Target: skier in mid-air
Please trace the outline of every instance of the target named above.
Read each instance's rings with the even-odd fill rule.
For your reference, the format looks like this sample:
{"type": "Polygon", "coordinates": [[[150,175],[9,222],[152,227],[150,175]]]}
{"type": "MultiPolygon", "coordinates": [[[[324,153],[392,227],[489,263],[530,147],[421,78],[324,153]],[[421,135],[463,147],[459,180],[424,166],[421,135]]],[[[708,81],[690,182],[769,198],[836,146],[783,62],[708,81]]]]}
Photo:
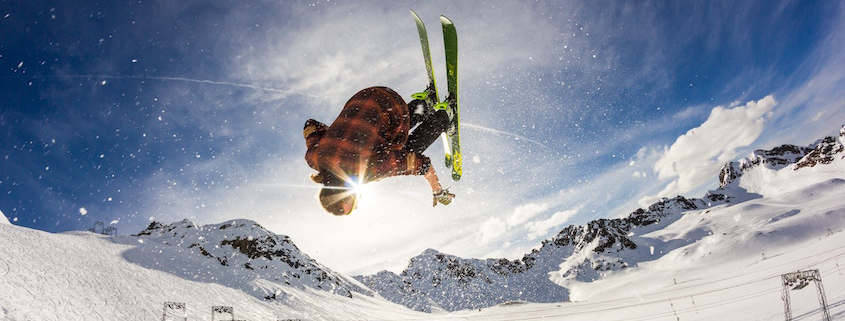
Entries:
{"type": "Polygon", "coordinates": [[[394,90],[384,87],[371,87],[358,92],[347,102],[334,122],[329,126],[312,119],[306,121],[303,132],[307,148],[305,158],[309,166],[318,172],[311,175],[312,180],[323,185],[318,198],[325,210],[335,215],[349,215],[356,207],[359,196],[354,187],[391,176],[408,175],[422,175],[429,182],[433,195],[433,207],[440,203],[448,206],[455,195],[442,187],[429,158],[422,154],[450,125],[449,115],[444,110],[436,110],[424,100],[414,100],[408,104],[394,90]]]}

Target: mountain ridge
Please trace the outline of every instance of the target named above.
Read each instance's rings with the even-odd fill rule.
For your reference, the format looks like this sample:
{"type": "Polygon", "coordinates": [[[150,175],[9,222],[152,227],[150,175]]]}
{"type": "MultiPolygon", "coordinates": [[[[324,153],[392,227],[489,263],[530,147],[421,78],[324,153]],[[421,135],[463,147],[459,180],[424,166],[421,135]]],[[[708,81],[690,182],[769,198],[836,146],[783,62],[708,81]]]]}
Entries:
{"type": "MultiPolygon", "coordinates": [[[[260,299],[275,301],[284,290],[279,285],[291,286],[302,289],[307,287],[352,298],[352,292],[356,292],[369,296],[374,295],[355,281],[322,265],[303,252],[285,235],[276,235],[252,220],[240,219],[217,224],[210,224],[199,226],[189,220],[184,220],[170,224],[151,222],[149,226],[134,236],[146,243],[155,245],[145,251],[153,251],[172,250],[177,255],[191,255],[206,259],[190,268],[191,272],[184,276],[185,266],[171,266],[152,257],[152,263],[136,258],[134,252],[130,252],[125,255],[127,259],[136,263],[186,277],[220,283],[229,286],[236,286],[260,299]],[[213,271],[223,269],[236,280],[241,279],[247,281],[240,284],[225,280],[215,275],[213,271]]],[[[138,255],[147,259],[151,259],[150,255],[138,255]]]]}
{"type": "Polygon", "coordinates": [[[748,157],[727,163],[719,173],[720,186],[700,198],[664,198],[646,208],[641,208],[622,218],[593,220],[585,225],[569,225],[553,237],[542,242],[540,247],[516,260],[500,259],[463,259],[429,249],[411,259],[409,266],[398,275],[389,271],[381,271],[373,275],[353,277],[390,301],[420,311],[429,312],[440,309],[451,311],[486,307],[510,301],[553,302],[569,300],[569,290],[564,286],[573,282],[592,282],[609,272],[637,266],[638,263],[653,260],[664,254],[697,241],[707,235],[703,233],[692,233],[685,239],[674,239],[664,242],[641,236],[666,227],[691,211],[704,211],[717,206],[727,206],[763,197],[764,189],[751,183],[743,185],[740,181],[744,174],[761,167],[775,172],[785,168],[794,172],[845,159],[845,125],[837,137],[825,137],[806,147],[786,144],[767,150],[756,150],[748,157]],[[421,270],[420,265],[428,267],[428,271],[421,270]]]}

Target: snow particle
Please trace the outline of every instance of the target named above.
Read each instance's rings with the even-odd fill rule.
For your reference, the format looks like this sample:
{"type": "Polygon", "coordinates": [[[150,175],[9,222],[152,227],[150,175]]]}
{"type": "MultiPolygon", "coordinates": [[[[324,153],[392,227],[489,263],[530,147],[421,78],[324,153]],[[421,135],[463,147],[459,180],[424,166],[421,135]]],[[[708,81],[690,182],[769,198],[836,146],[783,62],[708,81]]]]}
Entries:
{"type": "Polygon", "coordinates": [[[82,207],[80,208],[79,209],[79,213],[84,216],[85,215],[89,214],[88,213],[87,209],[83,207],[82,207]]]}
{"type": "Polygon", "coordinates": [[[107,83],[107,81],[106,80],[102,80],[101,83],[101,85],[106,85],[107,83]]]}

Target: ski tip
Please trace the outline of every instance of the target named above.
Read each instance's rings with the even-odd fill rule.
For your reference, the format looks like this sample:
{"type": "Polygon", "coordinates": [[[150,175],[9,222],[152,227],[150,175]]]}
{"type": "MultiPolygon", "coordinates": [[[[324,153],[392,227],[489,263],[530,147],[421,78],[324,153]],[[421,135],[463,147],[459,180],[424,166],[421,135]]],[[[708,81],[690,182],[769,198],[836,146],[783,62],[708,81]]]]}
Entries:
{"type": "Polygon", "coordinates": [[[440,16],[441,22],[443,24],[453,24],[453,22],[447,17],[443,15],[440,16]]]}
{"type": "Polygon", "coordinates": [[[420,16],[412,9],[409,9],[413,16],[418,17],[420,16]]]}

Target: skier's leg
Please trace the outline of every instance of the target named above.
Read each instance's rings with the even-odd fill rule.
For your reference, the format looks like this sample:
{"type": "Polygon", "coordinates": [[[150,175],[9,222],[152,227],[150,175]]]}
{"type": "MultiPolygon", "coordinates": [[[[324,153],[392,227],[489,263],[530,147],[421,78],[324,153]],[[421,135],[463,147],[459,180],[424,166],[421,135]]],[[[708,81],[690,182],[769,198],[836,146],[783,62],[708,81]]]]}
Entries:
{"type": "Polygon", "coordinates": [[[410,114],[410,128],[412,129],[418,124],[424,121],[434,110],[430,107],[426,105],[425,101],[416,99],[408,103],[409,110],[410,114]]]}
{"type": "Polygon", "coordinates": [[[422,153],[440,137],[441,133],[445,132],[449,128],[450,122],[447,113],[441,110],[437,110],[427,116],[413,132],[410,133],[405,150],[422,153]]]}

